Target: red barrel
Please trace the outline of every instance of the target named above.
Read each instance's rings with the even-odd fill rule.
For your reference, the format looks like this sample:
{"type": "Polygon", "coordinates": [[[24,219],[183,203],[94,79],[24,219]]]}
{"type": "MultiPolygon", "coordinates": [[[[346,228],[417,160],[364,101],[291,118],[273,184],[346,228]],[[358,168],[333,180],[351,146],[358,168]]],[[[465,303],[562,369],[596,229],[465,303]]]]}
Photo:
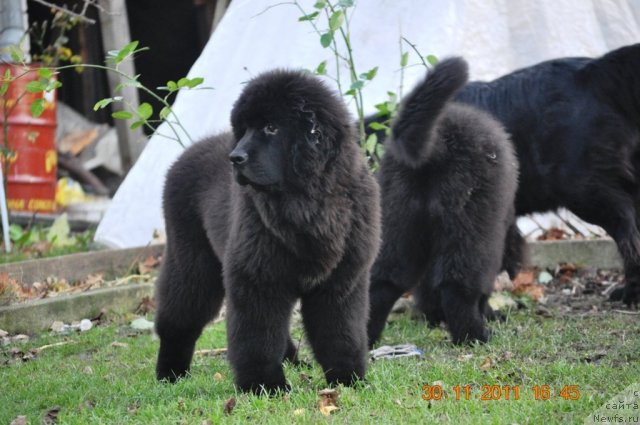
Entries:
{"type": "Polygon", "coordinates": [[[29,93],[26,89],[27,84],[40,78],[37,73],[38,65],[31,64],[28,68],[20,65],[0,64],[0,75],[3,81],[7,69],[11,70],[12,76],[18,78],[11,81],[7,93],[0,100],[0,145],[5,148],[0,162],[7,177],[7,199],[9,209],[13,211],[45,212],[50,213],[56,210],[55,197],[57,170],[57,158],[55,142],[56,118],[56,97],[55,90],[47,93],[29,93]],[[34,118],[29,108],[36,98],[44,98],[45,109],[41,116],[34,118]],[[4,168],[8,161],[8,173],[4,168]],[[6,123],[8,133],[4,128],[6,123]]]}

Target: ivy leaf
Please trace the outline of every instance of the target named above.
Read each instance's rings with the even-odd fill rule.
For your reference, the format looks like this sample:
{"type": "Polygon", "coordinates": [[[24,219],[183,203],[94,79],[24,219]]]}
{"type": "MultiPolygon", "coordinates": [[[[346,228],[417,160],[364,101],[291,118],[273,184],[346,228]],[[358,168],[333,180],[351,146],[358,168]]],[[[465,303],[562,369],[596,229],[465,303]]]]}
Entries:
{"type": "Polygon", "coordinates": [[[49,79],[53,76],[53,70],[49,68],[39,68],[37,72],[38,76],[40,77],[48,80],[49,79]]]}
{"type": "Polygon", "coordinates": [[[10,52],[11,60],[15,63],[24,63],[25,57],[24,59],[24,54],[21,49],[17,48],[19,47],[14,45],[10,47],[10,52]]]}
{"type": "Polygon", "coordinates": [[[186,83],[189,88],[193,88],[203,83],[204,82],[204,78],[200,77],[194,77],[196,78],[189,79],[187,83],[186,83]]]}
{"type": "Polygon", "coordinates": [[[124,120],[133,118],[133,114],[131,112],[122,110],[123,111],[116,111],[111,114],[112,117],[116,119],[122,119],[124,120]]]}
{"type": "Polygon", "coordinates": [[[336,30],[341,26],[344,21],[344,11],[342,10],[338,10],[332,14],[329,20],[329,28],[332,32],[336,30]]]}
{"type": "Polygon", "coordinates": [[[401,56],[400,66],[403,67],[404,67],[407,65],[408,61],[408,52],[404,52],[401,56]]]}
{"type": "Polygon", "coordinates": [[[364,81],[360,80],[357,80],[353,82],[350,87],[351,90],[358,90],[362,89],[364,85],[364,81]]]}
{"type": "Polygon", "coordinates": [[[436,56],[432,55],[427,55],[426,58],[427,62],[432,65],[436,65],[438,62],[438,60],[436,56]]]}
{"type": "Polygon", "coordinates": [[[162,108],[159,114],[159,117],[164,120],[168,117],[171,112],[171,109],[168,107],[166,106],[162,108]]]}
{"type": "Polygon", "coordinates": [[[313,7],[320,10],[325,8],[326,6],[326,1],[324,0],[318,0],[314,5],[313,7]]]}
{"type": "Polygon", "coordinates": [[[138,120],[131,124],[130,129],[133,130],[137,129],[145,123],[146,122],[142,120],[138,120]]]}
{"type": "Polygon", "coordinates": [[[322,61],[318,66],[315,71],[316,74],[321,75],[326,75],[327,71],[326,70],[327,61],[325,60],[326,61],[322,61]]]}
{"type": "Polygon", "coordinates": [[[143,121],[147,120],[151,117],[153,113],[153,109],[150,103],[145,102],[141,104],[140,104],[137,110],[138,115],[140,116],[143,121]]]}
{"type": "Polygon", "coordinates": [[[122,61],[133,53],[137,47],[139,43],[137,40],[129,43],[119,51],[115,54],[114,62],[117,64],[121,63],[122,61]]]}
{"type": "Polygon", "coordinates": [[[370,155],[375,153],[375,149],[378,141],[377,140],[377,136],[374,132],[374,134],[370,134],[367,138],[365,145],[366,152],[370,154],[370,155]]]}
{"type": "Polygon", "coordinates": [[[333,40],[333,33],[334,32],[330,31],[326,33],[321,35],[320,42],[321,43],[322,47],[326,48],[330,46],[333,40]]]}
{"type": "Polygon", "coordinates": [[[31,113],[34,118],[37,118],[41,116],[45,109],[45,102],[43,98],[38,98],[31,103],[30,108],[31,113]]]}
{"type": "Polygon", "coordinates": [[[300,22],[307,21],[311,21],[318,16],[320,12],[318,11],[314,11],[316,12],[299,17],[298,20],[300,22]]]}
{"type": "Polygon", "coordinates": [[[47,86],[40,81],[30,81],[26,86],[26,88],[27,92],[32,93],[39,93],[45,90],[47,86]]]}
{"type": "Polygon", "coordinates": [[[384,130],[388,128],[388,126],[382,123],[377,122],[373,121],[375,122],[372,122],[368,125],[369,127],[370,128],[377,131],[380,130],[384,130]]]}
{"type": "Polygon", "coordinates": [[[99,109],[103,109],[104,108],[113,102],[115,100],[112,98],[104,98],[95,103],[93,110],[96,111],[99,109]]]}
{"type": "Polygon", "coordinates": [[[169,90],[170,91],[174,91],[178,90],[178,86],[176,82],[172,81],[168,81],[167,83],[167,87],[169,90]]]}
{"type": "Polygon", "coordinates": [[[362,74],[361,75],[360,77],[362,78],[370,81],[371,80],[377,75],[378,67],[376,66],[367,72],[362,74]]]}

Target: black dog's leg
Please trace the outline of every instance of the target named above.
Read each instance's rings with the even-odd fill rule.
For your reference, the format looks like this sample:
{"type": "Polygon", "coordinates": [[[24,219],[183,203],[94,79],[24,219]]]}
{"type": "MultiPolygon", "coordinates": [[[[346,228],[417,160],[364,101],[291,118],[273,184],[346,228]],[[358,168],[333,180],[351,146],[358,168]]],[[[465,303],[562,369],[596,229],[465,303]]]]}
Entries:
{"type": "Polygon", "coordinates": [[[442,309],[440,292],[436,289],[432,288],[431,282],[427,276],[425,276],[417,287],[413,291],[418,309],[423,313],[427,322],[430,327],[437,327],[442,322],[446,320],[442,309]]]}
{"type": "Polygon", "coordinates": [[[475,291],[469,291],[457,282],[444,281],[440,289],[442,306],[448,328],[451,334],[453,343],[458,344],[477,341],[482,342],[488,341],[489,335],[484,322],[484,312],[480,308],[480,294],[475,293],[475,291]]]}
{"type": "Polygon", "coordinates": [[[289,335],[289,322],[294,300],[283,294],[276,296],[258,291],[257,286],[247,290],[231,281],[227,304],[227,322],[228,358],[235,375],[235,384],[241,391],[272,395],[279,391],[289,391],[286,381],[282,365],[284,358],[292,354],[291,349],[295,349],[289,335]]]}
{"type": "Polygon", "coordinates": [[[514,222],[508,227],[505,243],[501,269],[506,271],[511,279],[514,279],[526,262],[526,243],[519,230],[516,223],[514,222]]]}
{"type": "Polygon", "coordinates": [[[369,347],[372,347],[378,340],[385,326],[387,318],[397,299],[404,293],[403,289],[398,287],[388,280],[374,278],[371,282],[370,291],[370,315],[367,326],[368,342],[369,347]]]}
{"type": "Polygon", "coordinates": [[[158,280],[156,292],[157,306],[155,321],[156,332],[160,338],[160,346],[156,368],[156,378],[172,382],[185,375],[189,369],[196,341],[205,325],[219,312],[224,296],[224,289],[222,283],[221,266],[204,237],[193,237],[187,242],[176,237],[169,240],[164,257],[162,269],[158,280]]]}
{"type": "Polygon", "coordinates": [[[348,294],[336,293],[334,288],[346,289],[343,282],[304,295],[302,302],[302,310],[303,320],[308,337],[316,358],[322,367],[329,386],[338,384],[351,385],[364,377],[367,359],[367,342],[366,327],[368,304],[368,296],[366,278],[360,277],[358,283],[348,294]]]}
{"type": "MultiPolygon", "coordinates": [[[[626,284],[623,290],[622,300],[629,306],[637,306],[640,301],[640,233],[638,229],[638,224],[636,210],[633,202],[623,191],[612,191],[600,196],[597,192],[591,193],[588,204],[570,205],[569,209],[585,221],[601,226],[614,240],[623,259],[626,284]],[[601,206],[607,205],[606,210],[601,206]]],[[[619,296],[615,292],[610,296],[614,299],[619,296]]]]}

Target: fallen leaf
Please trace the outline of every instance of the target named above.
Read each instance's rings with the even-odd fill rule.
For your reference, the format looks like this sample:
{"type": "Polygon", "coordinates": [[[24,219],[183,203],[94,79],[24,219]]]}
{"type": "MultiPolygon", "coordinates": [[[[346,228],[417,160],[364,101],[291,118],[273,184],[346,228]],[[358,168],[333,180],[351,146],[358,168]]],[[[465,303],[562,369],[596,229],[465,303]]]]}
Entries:
{"type": "Polygon", "coordinates": [[[226,415],[230,415],[235,407],[236,405],[236,399],[233,397],[224,402],[223,409],[223,413],[226,415]]]}
{"type": "Polygon", "coordinates": [[[469,353],[470,354],[465,354],[458,356],[458,360],[461,361],[467,361],[473,358],[473,354],[469,353]]]}
{"type": "Polygon", "coordinates": [[[509,360],[513,357],[513,353],[508,351],[505,351],[501,356],[501,360],[509,360]]]}
{"type": "Polygon", "coordinates": [[[320,396],[319,405],[319,409],[321,413],[325,416],[329,416],[332,412],[338,409],[337,405],[337,401],[339,396],[337,389],[324,389],[318,392],[318,394],[320,396]]]}
{"type": "Polygon", "coordinates": [[[305,414],[306,412],[307,411],[303,408],[298,408],[293,411],[293,415],[296,416],[301,416],[305,414]]]}
{"type": "Polygon", "coordinates": [[[224,380],[224,376],[221,373],[217,372],[213,375],[214,382],[215,381],[219,382],[223,380],[224,380]]]}
{"type": "Polygon", "coordinates": [[[49,409],[46,413],[42,420],[42,424],[45,425],[53,424],[57,423],[57,421],[58,415],[61,409],[58,405],[54,407],[49,409]]]}
{"type": "Polygon", "coordinates": [[[512,293],[517,296],[521,296],[525,295],[537,302],[541,300],[544,296],[544,287],[541,285],[535,282],[534,271],[523,271],[518,274],[514,280],[512,293]]]}
{"type": "Polygon", "coordinates": [[[123,343],[118,341],[115,341],[111,343],[111,346],[114,347],[127,348],[128,346],[128,344],[127,343],[123,343]]]}
{"type": "Polygon", "coordinates": [[[27,416],[26,416],[20,415],[22,416],[18,416],[10,422],[10,425],[27,425],[28,423],[27,416]]]}
{"type": "Polygon", "coordinates": [[[485,371],[491,368],[494,363],[492,359],[490,357],[486,357],[482,364],[480,365],[480,369],[485,371]]]}
{"type": "Polygon", "coordinates": [[[92,368],[89,366],[87,366],[83,368],[82,372],[85,374],[86,374],[90,375],[94,373],[92,368]]]}
{"type": "Polygon", "coordinates": [[[29,336],[24,334],[19,334],[12,337],[11,338],[12,341],[15,342],[19,342],[23,343],[29,341],[29,336]]]}
{"type": "Polygon", "coordinates": [[[568,237],[568,233],[562,229],[553,227],[554,228],[547,229],[542,235],[538,236],[537,240],[541,241],[542,240],[560,240],[565,239],[568,237]]]}
{"type": "Polygon", "coordinates": [[[160,262],[157,257],[152,256],[148,256],[144,261],[138,262],[138,270],[140,274],[147,274],[149,273],[157,267],[160,263],[160,262]]]}
{"type": "Polygon", "coordinates": [[[3,337],[4,337],[8,336],[8,332],[1,329],[0,330],[0,338],[3,337]]]}

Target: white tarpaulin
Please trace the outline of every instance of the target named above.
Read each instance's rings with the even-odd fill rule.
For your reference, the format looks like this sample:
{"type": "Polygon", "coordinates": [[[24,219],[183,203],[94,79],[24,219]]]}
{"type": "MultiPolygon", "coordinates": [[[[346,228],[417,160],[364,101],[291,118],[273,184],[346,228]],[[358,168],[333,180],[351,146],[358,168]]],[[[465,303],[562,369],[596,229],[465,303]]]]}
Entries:
{"type": "MultiPolygon", "coordinates": [[[[386,100],[388,90],[397,92],[400,81],[400,36],[404,37],[416,45],[423,55],[432,54],[440,58],[449,55],[462,55],[468,60],[472,79],[491,79],[518,68],[552,58],[567,56],[597,56],[615,48],[640,41],[640,0],[360,0],[352,10],[350,27],[356,66],[361,73],[379,65],[378,75],[364,90],[365,112],[372,113],[374,104],[386,100]]],[[[205,77],[204,85],[215,89],[181,92],[175,102],[174,109],[193,140],[228,129],[230,110],[245,81],[263,71],[278,67],[315,69],[321,61],[327,60],[329,73],[336,74],[332,51],[321,47],[318,36],[308,22],[298,22],[301,12],[292,4],[278,4],[281,0],[234,0],[199,58],[189,73],[189,77],[205,77]]],[[[155,230],[163,231],[161,196],[165,172],[183,149],[175,142],[157,135],[152,138],[116,194],[96,233],[96,240],[113,247],[128,247],[145,245],[150,241],[155,230]]],[[[411,87],[424,73],[423,66],[411,66],[405,71],[404,86],[411,87]]],[[[410,52],[409,64],[418,64],[418,58],[405,43],[402,50],[410,52]]],[[[312,12],[315,0],[300,0],[307,13],[312,12]]],[[[163,123],[158,132],[167,134],[169,130],[163,123]]],[[[320,19],[320,30],[327,28],[326,22],[320,19]]],[[[349,79],[344,70],[343,79],[349,79]]]]}

